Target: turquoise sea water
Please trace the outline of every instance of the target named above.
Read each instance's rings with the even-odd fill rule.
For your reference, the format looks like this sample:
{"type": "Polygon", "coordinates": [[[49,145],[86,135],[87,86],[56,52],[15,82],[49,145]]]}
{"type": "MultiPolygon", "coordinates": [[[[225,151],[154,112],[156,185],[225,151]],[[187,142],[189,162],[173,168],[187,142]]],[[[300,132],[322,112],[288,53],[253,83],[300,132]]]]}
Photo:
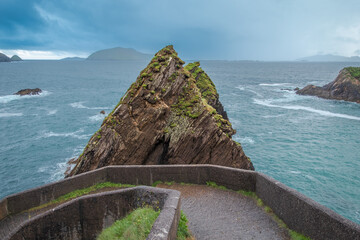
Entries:
{"type": "MultiPolygon", "coordinates": [[[[237,133],[233,138],[242,143],[245,152],[252,160],[257,171],[267,174],[337,212],[353,221],[360,223],[360,104],[321,99],[314,97],[296,95],[292,89],[310,84],[323,85],[334,79],[339,71],[346,66],[359,66],[359,64],[339,63],[264,62],[202,61],[201,65],[216,84],[222,102],[237,133]]],[[[110,112],[147,63],[135,61],[81,61],[77,62],[55,61],[26,61],[15,63],[0,63],[0,182],[0,198],[24,190],[61,179],[68,160],[80,154],[90,137],[99,127],[104,117],[99,112],[103,110],[110,112]],[[42,88],[45,92],[39,96],[18,97],[11,94],[22,88],[42,88]]]]}

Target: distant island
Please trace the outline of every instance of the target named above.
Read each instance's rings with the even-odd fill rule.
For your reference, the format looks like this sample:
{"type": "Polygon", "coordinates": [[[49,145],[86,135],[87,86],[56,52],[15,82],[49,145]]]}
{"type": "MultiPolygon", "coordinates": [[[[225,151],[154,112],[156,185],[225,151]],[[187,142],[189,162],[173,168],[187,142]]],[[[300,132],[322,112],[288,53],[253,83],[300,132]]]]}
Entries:
{"type": "Polygon", "coordinates": [[[85,60],[85,58],[77,57],[67,57],[59,60],[64,61],[80,61],[85,60]]]}
{"type": "Polygon", "coordinates": [[[343,56],[328,54],[324,55],[317,55],[301,58],[296,60],[299,61],[318,62],[360,62],[360,57],[358,56],[347,57],[343,56]]]}
{"type": "Polygon", "coordinates": [[[327,99],[332,99],[348,101],[360,103],[360,67],[348,67],[343,69],[342,69],[338,75],[335,80],[327,84],[322,87],[315,86],[313,85],[309,85],[295,92],[300,95],[309,95],[316,96],[327,99]]]}
{"type": "Polygon", "coordinates": [[[4,54],[2,53],[0,53],[0,62],[7,62],[18,61],[22,61],[22,60],[19,56],[15,55],[14,55],[10,58],[4,54]]]}
{"type": "Polygon", "coordinates": [[[115,48],[106,49],[98,51],[97,51],[91,54],[86,60],[150,60],[152,57],[152,55],[139,52],[134,49],[130,48],[125,48],[117,47],[115,48]]]}

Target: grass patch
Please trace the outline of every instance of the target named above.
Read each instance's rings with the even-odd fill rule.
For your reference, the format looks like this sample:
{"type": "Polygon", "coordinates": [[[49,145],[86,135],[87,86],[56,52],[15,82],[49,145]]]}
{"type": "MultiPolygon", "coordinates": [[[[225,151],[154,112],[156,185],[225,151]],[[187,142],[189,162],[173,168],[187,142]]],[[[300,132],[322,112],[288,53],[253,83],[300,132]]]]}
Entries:
{"type": "Polygon", "coordinates": [[[346,68],[345,68],[351,75],[352,76],[355,78],[360,79],[360,67],[348,67],[346,68]]]}
{"type": "Polygon", "coordinates": [[[138,208],[122,219],[117,221],[111,226],[102,231],[100,235],[96,238],[98,240],[123,239],[134,240],[146,239],[149,234],[154,223],[161,211],[155,211],[149,207],[143,208],[138,208]]]}
{"type": "Polygon", "coordinates": [[[179,223],[177,233],[177,240],[185,240],[191,237],[191,235],[189,231],[188,226],[187,227],[188,220],[186,216],[181,209],[181,214],[179,223]]]}
{"type": "Polygon", "coordinates": [[[90,187],[76,190],[61,196],[49,202],[33,208],[32,208],[27,211],[32,211],[36,210],[55,204],[61,203],[87,194],[103,188],[120,188],[135,187],[135,185],[116,183],[109,182],[105,182],[103,183],[99,183],[90,187]]]}

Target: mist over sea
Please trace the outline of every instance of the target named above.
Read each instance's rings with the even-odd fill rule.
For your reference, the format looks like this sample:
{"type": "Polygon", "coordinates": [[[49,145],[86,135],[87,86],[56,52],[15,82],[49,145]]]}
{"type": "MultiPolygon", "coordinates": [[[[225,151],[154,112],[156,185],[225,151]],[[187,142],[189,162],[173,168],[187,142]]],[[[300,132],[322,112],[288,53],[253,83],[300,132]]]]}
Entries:
{"type": "MultiPolygon", "coordinates": [[[[353,221],[360,223],[360,104],[296,95],[292,89],[310,84],[321,86],[333,80],[342,68],[348,66],[359,66],[359,63],[262,62],[230,61],[202,61],[201,65],[215,83],[222,102],[237,133],[233,138],[242,144],[245,152],[252,160],[257,171],[267,174],[353,221]]],[[[79,155],[94,132],[98,130],[104,118],[115,106],[142,69],[148,64],[144,61],[24,61],[22,62],[0,63],[0,182],[0,198],[21,191],[61,179],[66,168],[66,161],[79,155]],[[20,97],[11,95],[21,89],[39,87],[44,91],[41,95],[20,97]],[[105,111],[106,115],[100,115],[101,110],[105,111]]]]}

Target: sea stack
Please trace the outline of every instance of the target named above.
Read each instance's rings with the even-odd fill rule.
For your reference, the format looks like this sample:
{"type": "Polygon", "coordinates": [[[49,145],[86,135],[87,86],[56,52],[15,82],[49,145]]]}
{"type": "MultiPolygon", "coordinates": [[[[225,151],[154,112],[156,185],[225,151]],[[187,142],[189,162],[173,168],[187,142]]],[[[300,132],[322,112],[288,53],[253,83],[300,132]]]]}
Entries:
{"type": "Polygon", "coordinates": [[[158,52],[148,65],[140,74],[111,113],[105,118],[100,128],[90,139],[82,154],[77,158],[75,167],[65,175],[71,176],[109,165],[118,165],[188,164],[213,164],[245,169],[255,170],[250,160],[245,154],[240,144],[231,139],[235,133],[219,100],[219,96],[213,83],[209,77],[200,67],[200,63],[191,63],[183,67],[184,62],[180,59],[172,46],[167,46],[158,52]]]}
{"type": "Polygon", "coordinates": [[[331,99],[342,100],[360,103],[360,67],[348,67],[341,70],[335,80],[327,84],[322,87],[315,86],[313,85],[309,85],[295,92],[300,95],[309,95],[316,96],[327,99],[331,99]]]}

